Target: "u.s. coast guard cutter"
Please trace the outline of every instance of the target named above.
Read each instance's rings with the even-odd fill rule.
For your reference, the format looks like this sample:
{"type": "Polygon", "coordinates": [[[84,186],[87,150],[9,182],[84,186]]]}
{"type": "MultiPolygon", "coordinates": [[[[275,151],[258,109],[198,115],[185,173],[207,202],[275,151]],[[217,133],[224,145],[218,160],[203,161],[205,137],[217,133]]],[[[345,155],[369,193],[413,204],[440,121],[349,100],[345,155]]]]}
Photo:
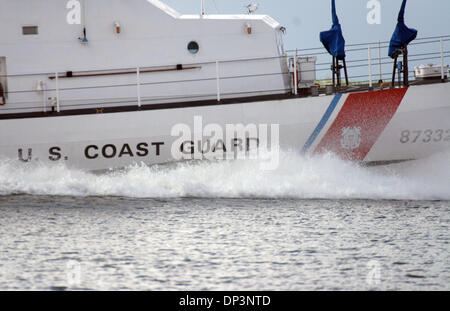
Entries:
{"type": "Polygon", "coordinates": [[[407,46],[418,33],[404,25],[403,17],[406,0],[402,5],[397,28],[390,45],[390,55],[396,63],[389,83],[367,83],[346,86],[342,77],[347,77],[345,45],[333,1],[333,28],[321,34],[321,40],[333,59],[332,66],[333,82],[327,86],[316,83],[316,57],[288,55],[283,46],[284,27],[268,16],[250,14],[234,15],[182,15],[157,0],[0,0],[0,157],[26,162],[38,161],[60,163],[92,170],[123,167],[135,163],[155,164],[187,159],[208,153],[223,153],[250,148],[253,142],[257,148],[261,142],[261,125],[277,125],[277,141],[281,149],[296,150],[308,155],[332,151],[345,159],[360,162],[392,162],[422,158],[450,148],[450,84],[446,81],[448,69],[441,52],[442,64],[418,67],[415,80],[409,80],[407,46]],[[227,125],[241,125],[246,135],[242,138],[221,136],[217,133],[222,127],[224,134],[227,125]],[[192,131],[184,138],[181,124],[192,131]],[[250,133],[251,125],[256,125],[258,132],[250,133]],[[213,124],[207,136],[205,126],[213,124]]]}

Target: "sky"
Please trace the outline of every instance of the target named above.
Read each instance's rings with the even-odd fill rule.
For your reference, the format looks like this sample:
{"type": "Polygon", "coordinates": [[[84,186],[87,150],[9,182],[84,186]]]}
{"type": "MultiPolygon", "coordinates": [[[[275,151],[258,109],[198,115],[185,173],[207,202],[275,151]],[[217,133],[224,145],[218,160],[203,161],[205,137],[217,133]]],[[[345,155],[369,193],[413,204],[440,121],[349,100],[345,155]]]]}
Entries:
{"type": "MultiPolygon", "coordinates": [[[[286,49],[302,49],[322,46],[319,40],[319,32],[327,30],[331,27],[331,0],[205,0],[207,14],[237,14],[246,13],[246,6],[251,2],[259,4],[259,8],[255,14],[265,14],[271,16],[288,29],[284,40],[286,49]]],[[[402,1],[398,0],[336,0],[337,11],[347,44],[355,44],[382,41],[389,41],[395,28],[398,14],[402,1]],[[369,24],[366,17],[370,11],[367,7],[369,1],[380,2],[380,24],[369,24]]],[[[407,25],[419,31],[418,38],[450,35],[450,0],[409,0],[407,4],[405,19],[407,25]]],[[[182,14],[199,14],[201,0],[161,0],[182,14]]],[[[411,47],[410,53],[417,54],[431,51],[438,52],[440,47],[438,42],[433,45],[411,47]]],[[[444,51],[450,51],[450,41],[446,41],[444,51]]],[[[382,50],[382,56],[386,56],[387,50],[382,50]]],[[[364,57],[362,54],[352,56],[358,58],[364,57]]],[[[450,61],[447,57],[446,62],[450,61]]]]}
{"type": "MultiPolygon", "coordinates": [[[[316,47],[321,44],[318,40],[319,32],[331,28],[331,17],[330,0],[205,0],[207,13],[216,14],[218,7],[220,14],[233,14],[246,12],[245,6],[252,2],[260,4],[256,14],[266,14],[271,16],[287,28],[287,34],[285,40],[287,49],[316,47]]],[[[369,25],[367,21],[367,14],[371,11],[367,7],[368,0],[336,0],[337,11],[347,43],[361,43],[369,41],[388,41],[395,27],[398,13],[402,0],[379,0],[381,7],[381,23],[369,25]]],[[[406,24],[419,30],[419,37],[425,37],[450,34],[450,0],[408,0],[406,14],[406,24]]],[[[188,14],[198,14],[200,10],[200,0],[161,0],[181,13],[188,14]]]]}

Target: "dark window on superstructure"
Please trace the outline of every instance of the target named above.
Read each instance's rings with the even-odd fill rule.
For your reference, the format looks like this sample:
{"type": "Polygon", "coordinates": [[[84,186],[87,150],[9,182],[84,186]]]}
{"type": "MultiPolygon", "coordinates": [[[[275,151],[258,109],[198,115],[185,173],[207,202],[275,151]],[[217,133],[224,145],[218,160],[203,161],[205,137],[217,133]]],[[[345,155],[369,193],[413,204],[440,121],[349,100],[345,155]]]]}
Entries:
{"type": "Polygon", "coordinates": [[[24,26],[23,25],[22,30],[23,35],[38,35],[38,26],[24,26]]]}
{"type": "Polygon", "coordinates": [[[188,44],[188,51],[192,54],[197,54],[199,50],[199,46],[197,42],[193,41],[188,44]]]}

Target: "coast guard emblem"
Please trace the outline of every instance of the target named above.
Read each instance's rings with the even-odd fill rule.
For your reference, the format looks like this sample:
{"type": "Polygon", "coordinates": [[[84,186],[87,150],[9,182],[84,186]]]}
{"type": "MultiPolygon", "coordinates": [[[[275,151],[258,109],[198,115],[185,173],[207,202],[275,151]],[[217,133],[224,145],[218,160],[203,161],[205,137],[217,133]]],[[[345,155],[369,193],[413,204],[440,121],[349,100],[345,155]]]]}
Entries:
{"type": "Polygon", "coordinates": [[[360,146],[361,142],[361,128],[359,127],[344,127],[346,128],[342,128],[342,133],[341,144],[342,148],[346,149],[347,150],[352,150],[356,149],[360,146]]]}

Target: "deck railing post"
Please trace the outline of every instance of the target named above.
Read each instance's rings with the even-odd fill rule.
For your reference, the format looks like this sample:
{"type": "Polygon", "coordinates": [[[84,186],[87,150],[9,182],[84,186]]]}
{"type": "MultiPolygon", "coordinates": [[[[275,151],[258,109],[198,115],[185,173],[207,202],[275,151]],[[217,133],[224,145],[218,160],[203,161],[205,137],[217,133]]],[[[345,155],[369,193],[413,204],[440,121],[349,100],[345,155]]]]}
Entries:
{"type": "Polygon", "coordinates": [[[371,52],[371,47],[369,44],[368,49],[368,61],[369,77],[369,89],[372,89],[373,85],[372,80],[372,69],[371,52]]]}
{"type": "Polygon", "coordinates": [[[137,67],[136,72],[136,77],[137,95],[138,107],[141,108],[141,93],[140,86],[141,88],[140,75],[140,67],[137,67]]]}
{"type": "Polygon", "coordinates": [[[380,84],[383,83],[382,75],[382,71],[381,54],[381,41],[378,41],[378,59],[379,75],[379,82],[380,84]]]}
{"type": "Polygon", "coordinates": [[[298,51],[296,48],[294,58],[294,91],[294,95],[298,95],[298,82],[297,59],[298,51]]]}
{"type": "Polygon", "coordinates": [[[220,80],[220,68],[219,61],[216,61],[216,85],[217,97],[217,101],[220,102],[221,100],[220,80]]]}
{"type": "Polygon", "coordinates": [[[55,83],[56,97],[56,101],[57,109],[56,109],[59,114],[60,110],[60,102],[59,85],[59,75],[57,71],[55,74],[55,83]]]}
{"type": "Polygon", "coordinates": [[[443,38],[441,38],[440,41],[440,46],[441,62],[441,81],[443,82],[445,81],[444,66],[444,51],[443,38]]]}
{"type": "Polygon", "coordinates": [[[46,113],[47,111],[46,105],[47,106],[46,102],[47,96],[46,84],[42,81],[40,81],[40,82],[42,89],[42,98],[43,108],[43,112],[46,113]]]}

